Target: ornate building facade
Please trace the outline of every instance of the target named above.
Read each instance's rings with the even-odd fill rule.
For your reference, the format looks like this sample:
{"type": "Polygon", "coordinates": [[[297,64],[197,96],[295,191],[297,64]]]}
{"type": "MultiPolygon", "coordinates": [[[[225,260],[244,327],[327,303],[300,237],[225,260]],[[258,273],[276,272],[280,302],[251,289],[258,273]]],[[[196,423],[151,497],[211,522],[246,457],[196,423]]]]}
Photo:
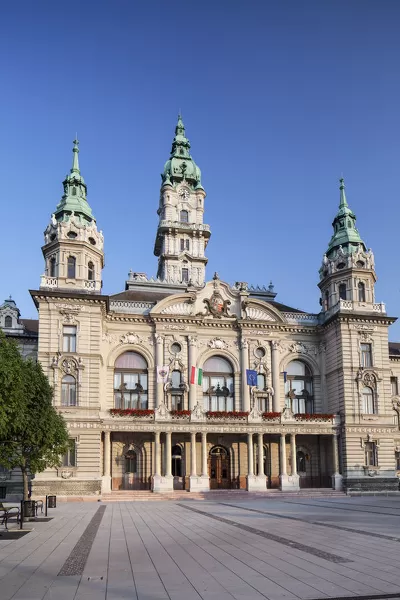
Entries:
{"type": "Polygon", "coordinates": [[[365,246],[356,227],[356,217],[347,204],[343,179],[340,184],[340,206],[333,223],[333,233],[320,269],[321,313],[306,313],[277,302],[273,288],[253,288],[243,281],[230,285],[215,275],[206,281],[206,248],[212,232],[204,221],[206,193],[201,183],[201,173],[190,153],[190,145],[179,116],[170,156],[162,176],[154,252],[158,259],[157,277],[149,279],[144,273],[130,272],[123,292],[108,296],[101,294],[104,241],[87,200],[87,188],[80,171],[78,141],[74,141],[72,170],[64,182],[64,193],[46,229],[43,250],[45,271],[38,290],[30,291],[39,313],[40,331],[38,357],[54,388],[54,401],[68,423],[72,444],[60,467],[37,475],[33,483],[34,494],[95,495],[130,489],[206,491],[210,489],[231,488],[253,490],[325,487],[352,489],[398,490],[398,453],[400,449],[398,378],[400,371],[400,353],[398,345],[388,346],[388,328],[394,321],[374,296],[376,278],[373,252],[365,246]]]}

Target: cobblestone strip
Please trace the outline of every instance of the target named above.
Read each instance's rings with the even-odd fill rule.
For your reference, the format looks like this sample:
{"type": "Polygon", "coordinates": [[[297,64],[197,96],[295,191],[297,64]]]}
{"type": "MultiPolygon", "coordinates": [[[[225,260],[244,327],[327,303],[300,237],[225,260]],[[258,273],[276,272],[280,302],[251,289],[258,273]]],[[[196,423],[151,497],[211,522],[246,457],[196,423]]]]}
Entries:
{"type": "Polygon", "coordinates": [[[258,529],[238,523],[232,520],[217,516],[183,504],[177,504],[181,507],[226,524],[235,526],[240,529],[259,536],[276,542],[321,558],[334,563],[348,563],[352,561],[343,557],[320,550],[316,548],[299,543],[258,529]]]}
{"type": "Polygon", "coordinates": [[[106,508],[106,506],[100,506],[87,526],[85,530],[59,572],[57,576],[71,576],[82,575],[89,553],[91,549],[106,508]]]}
{"type": "Polygon", "coordinates": [[[373,532],[369,532],[348,527],[328,523],[324,523],[320,521],[314,521],[302,518],[265,511],[258,509],[249,508],[238,505],[220,502],[218,504],[251,512],[263,514],[277,518],[298,521],[318,526],[340,530],[361,535],[383,539],[396,542],[400,542],[400,538],[398,537],[373,532]]]}

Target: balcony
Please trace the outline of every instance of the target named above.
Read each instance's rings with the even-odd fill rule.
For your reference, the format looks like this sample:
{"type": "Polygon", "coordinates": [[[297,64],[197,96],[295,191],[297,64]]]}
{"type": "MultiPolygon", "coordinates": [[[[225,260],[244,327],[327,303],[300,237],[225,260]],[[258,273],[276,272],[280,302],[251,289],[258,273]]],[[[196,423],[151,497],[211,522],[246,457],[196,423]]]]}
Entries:
{"type": "Polygon", "coordinates": [[[352,312],[358,313],[360,312],[367,313],[371,313],[386,315],[386,308],[384,303],[371,303],[340,299],[335,305],[328,309],[325,313],[325,320],[328,320],[330,317],[339,312],[345,312],[343,313],[352,312]]]}
{"type": "Polygon", "coordinates": [[[47,288],[51,289],[59,287],[58,286],[58,279],[55,277],[51,277],[46,275],[42,275],[41,278],[40,284],[40,288],[47,288]]]}
{"type": "Polygon", "coordinates": [[[159,230],[164,229],[176,229],[196,231],[202,231],[210,234],[210,226],[207,224],[185,223],[185,222],[166,220],[160,220],[158,228],[159,230]]]}

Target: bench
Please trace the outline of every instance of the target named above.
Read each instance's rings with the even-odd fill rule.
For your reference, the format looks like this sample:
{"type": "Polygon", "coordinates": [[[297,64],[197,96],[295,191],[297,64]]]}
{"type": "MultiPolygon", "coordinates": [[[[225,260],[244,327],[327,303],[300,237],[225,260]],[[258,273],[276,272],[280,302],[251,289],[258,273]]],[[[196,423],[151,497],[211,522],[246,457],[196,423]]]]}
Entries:
{"type": "Polygon", "coordinates": [[[8,521],[13,518],[16,518],[16,522],[19,523],[20,519],[20,510],[18,506],[6,506],[0,502],[0,525],[4,525],[6,531],[8,528],[8,521]]]}

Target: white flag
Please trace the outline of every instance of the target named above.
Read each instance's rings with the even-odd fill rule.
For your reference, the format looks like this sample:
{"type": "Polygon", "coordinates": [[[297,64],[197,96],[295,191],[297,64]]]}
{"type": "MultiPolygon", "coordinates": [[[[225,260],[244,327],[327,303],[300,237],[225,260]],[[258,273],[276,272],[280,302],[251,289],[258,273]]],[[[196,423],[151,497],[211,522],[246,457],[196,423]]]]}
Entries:
{"type": "Polygon", "coordinates": [[[169,371],[169,366],[157,366],[157,383],[166,383],[168,379],[169,371]]]}

